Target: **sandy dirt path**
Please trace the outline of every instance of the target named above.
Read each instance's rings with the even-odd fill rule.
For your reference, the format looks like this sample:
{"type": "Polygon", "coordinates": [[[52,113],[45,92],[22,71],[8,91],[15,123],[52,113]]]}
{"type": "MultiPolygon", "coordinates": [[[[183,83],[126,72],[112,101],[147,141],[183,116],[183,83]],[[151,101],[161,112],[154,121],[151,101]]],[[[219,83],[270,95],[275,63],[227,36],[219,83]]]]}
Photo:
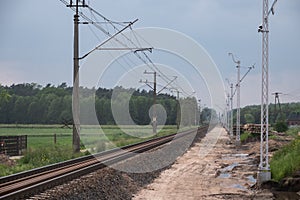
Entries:
{"type": "Polygon", "coordinates": [[[152,199],[159,200],[172,199],[176,200],[203,199],[272,199],[272,193],[264,193],[258,194],[255,190],[249,189],[257,181],[254,179],[257,167],[253,162],[255,153],[251,152],[251,147],[237,149],[234,144],[231,144],[229,137],[223,128],[219,127],[214,127],[205,137],[182,156],[177,159],[170,169],[166,170],[151,184],[145,187],[132,198],[138,200],[143,200],[152,199]]]}

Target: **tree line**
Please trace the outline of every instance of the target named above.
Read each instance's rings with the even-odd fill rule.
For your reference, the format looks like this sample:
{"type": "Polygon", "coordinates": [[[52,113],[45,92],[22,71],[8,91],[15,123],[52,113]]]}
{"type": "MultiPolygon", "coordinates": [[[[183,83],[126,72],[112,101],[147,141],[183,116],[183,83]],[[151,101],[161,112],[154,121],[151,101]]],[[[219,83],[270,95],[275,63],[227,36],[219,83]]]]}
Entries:
{"type": "MultiPolygon", "coordinates": [[[[279,106],[271,103],[269,106],[269,123],[271,124],[275,124],[280,121],[285,122],[289,119],[295,116],[300,116],[300,103],[298,102],[292,102],[290,103],[282,103],[279,108],[279,106]]],[[[261,106],[259,105],[251,105],[249,106],[245,106],[245,107],[241,109],[241,119],[240,117],[241,124],[245,124],[250,123],[260,124],[261,120],[261,106]]],[[[234,122],[236,119],[236,110],[234,110],[234,122]]]]}
{"type": "MultiPolygon", "coordinates": [[[[72,92],[73,88],[64,83],[57,86],[48,84],[44,87],[36,83],[25,83],[21,84],[14,84],[10,86],[0,86],[0,123],[5,124],[62,124],[68,122],[72,122],[72,92]]],[[[123,108],[129,103],[129,110],[130,116],[135,123],[141,125],[151,124],[151,120],[149,114],[149,110],[153,103],[153,91],[126,89],[121,87],[117,87],[113,89],[99,88],[86,88],[80,87],[80,114],[84,124],[92,124],[99,123],[94,120],[84,116],[90,115],[91,107],[95,109],[97,119],[101,125],[111,125],[116,124],[112,110],[112,106],[115,108],[123,108]],[[86,106],[93,103],[94,107],[86,106]],[[117,92],[117,97],[111,98],[117,92]]],[[[178,121],[179,116],[177,110],[180,109],[183,116],[180,123],[183,125],[192,125],[201,121],[209,121],[211,114],[211,110],[207,108],[203,109],[200,117],[200,111],[196,99],[192,97],[182,98],[178,101],[174,96],[167,94],[159,94],[155,103],[160,104],[164,107],[166,114],[166,118],[164,124],[175,125],[178,121]]],[[[122,124],[130,124],[129,121],[123,120],[122,124]]],[[[161,110],[158,110],[158,115],[160,114],[161,110]]]]}
{"type": "MultiPolygon", "coordinates": [[[[72,122],[72,92],[73,88],[64,83],[57,86],[49,84],[42,86],[36,83],[24,83],[22,84],[13,84],[10,86],[4,86],[0,85],[0,123],[5,124],[62,124],[68,122],[72,122]]],[[[129,110],[130,116],[136,124],[143,125],[150,124],[151,120],[149,114],[149,110],[153,103],[153,91],[126,89],[121,87],[117,87],[113,89],[99,88],[86,88],[80,87],[80,100],[81,98],[80,112],[85,124],[92,124],[99,123],[84,116],[89,115],[91,111],[85,106],[93,103],[98,121],[102,125],[111,125],[116,124],[112,110],[112,105],[116,108],[123,108],[129,103],[129,110]],[[117,92],[117,97],[112,98],[112,94],[117,92]]],[[[158,117],[158,123],[162,123],[170,125],[174,125],[178,123],[182,125],[191,125],[208,122],[212,117],[217,115],[215,111],[211,109],[198,107],[196,99],[192,97],[182,98],[178,101],[174,96],[167,94],[158,94],[156,102],[164,107],[166,114],[165,122],[160,122],[158,117]],[[177,112],[180,108],[182,112],[177,112]]],[[[300,116],[300,103],[285,103],[280,105],[269,104],[269,121],[272,125],[279,121],[285,121],[293,116],[300,116]]],[[[241,124],[252,123],[260,124],[260,105],[250,105],[241,109],[241,124]]],[[[132,122],[122,120],[122,124],[129,124],[132,122]]],[[[160,114],[161,110],[157,110],[159,116],[160,114]]],[[[234,109],[234,122],[236,113],[234,109]]],[[[119,115],[124,114],[120,111],[119,115]]]]}

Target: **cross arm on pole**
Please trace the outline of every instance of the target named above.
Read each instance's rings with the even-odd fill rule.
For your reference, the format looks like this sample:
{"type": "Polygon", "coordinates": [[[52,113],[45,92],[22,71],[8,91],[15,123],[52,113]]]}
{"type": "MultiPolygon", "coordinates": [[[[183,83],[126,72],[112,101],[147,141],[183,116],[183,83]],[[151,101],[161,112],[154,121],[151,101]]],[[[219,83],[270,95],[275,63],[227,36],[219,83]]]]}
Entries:
{"type": "Polygon", "coordinates": [[[243,80],[251,70],[252,69],[254,69],[255,64],[254,64],[250,67],[248,67],[248,70],[245,74],[240,80],[240,84],[243,80]]]}
{"type": "Polygon", "coordinates": [[[160,90],[156,93],[158,94],[162,91],[168,87],[166,86],[168,86],[177,79],[177,76],[173,76],[175,77],[168,83],[160,90]]]}
{"type": "Polygon", "coordinates": [[[153,83],[155,82],[150,82],[147,80],[143,81],[142,79],[138,82],[143,83],[144,83],[148,86],[153,90],[154,88],[148,83],[153,83]]]}
{"type": "MultiPolygon", "coordinates": [[[[264,20],[267,21],[268,18],[271,13],[272,13],[273,16],[275,14],[274,7],[275,9],[275,4],[276,4],[278,0],[274,0],[274,3],[273,1],[272,5],[269,10],[267,14],[266,15],[264,20]]],[[[258,32],[263,32],[261,33],[265,32],[269,32],[269,30],[264,30],[264,29],[263,25],[260,25],[258,29],[258,32]]]]}
{"type": "Polygon", "coordinates": [[[274,1],[271,7],[268,12],[268,16],[272,13],[273,16],[275,13],[274,9],[275,5],[276,4],[278,0],[274,0],[274,1]]]}
{"type": "Polygon", "coordinates": [[[136,22],[139,20],[137,19],[135,20],[134,21],[130,23],[122,29],[121,30],[117,32],[109,38],[104,41],[93,49],[87,53],[83,56],[78,59],[83,59],[96,50],[100,49],[101,45],[102,46],[114,38],[125,30],[130,27],[136,22]]]}

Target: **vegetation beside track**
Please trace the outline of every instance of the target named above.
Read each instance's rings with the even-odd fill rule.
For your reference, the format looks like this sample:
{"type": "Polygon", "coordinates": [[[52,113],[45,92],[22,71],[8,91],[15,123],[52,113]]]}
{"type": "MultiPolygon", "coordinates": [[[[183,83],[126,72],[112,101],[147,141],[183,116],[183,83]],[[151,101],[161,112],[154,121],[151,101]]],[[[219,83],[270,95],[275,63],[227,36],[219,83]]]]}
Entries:
{"type": "MultiPolygon", "coordinates": [[[[0,176],[4,176],[27,170],[63,161],[89,154],[89,151],[74,154],[72,150],[72,129],[63,129],[58,126],[51,126],[51,127],[40,125],[18,125],[18,127],[7,127],[3,125],[0,128],[0,135],[28,135],[28,146],[24,156],[20,159],[16,161],[14,165],[6,165],[2,163],[0,165],[0,176]],[[53,134],[57,133],[57,142],[54,144],[53,134]]],[[[95,148],[93,149],[87,149],[92,153],[98,152],[116,147],[123,146],[166,135],[176,133],[176,126],[164,126],[157,135],[142,138],[141,136],[147,136],[147,133],[152,130],[150,125],[140,129],[137,129],[131,126],[122,127],[126,133],[116,126],[110,125],[108,126],[102,126],[102,135],[94,134],[100,131],[95,126],[83,127],[86,133],[91,134],[86,137],[82,136],[82,149],[88,148],[89,144],[95,148]],[[139,137],[135,137],[128,134],[129,133],[140,133],[139,137]],[[90,139],[90,141],[83,141],[86,139],[90,139]],[[95,143],[88,143],[91,141],[95,143]]],[[[191,128],[190,126],[183,129],[191,128]]]]}
{"type": "Polygon", "coordinates": [[[293,127],[295,128],[291,128],[285,133],[296,138],[293,141],[276,152],[275,153],[272,158],[270,162],[272,177],[275,181],[279,181],[286,177],[293,175],[296,171],[300,170],[300,136],[298,136],[298,132],[300,132],[300,127],[293,127]]]}
{"type": "MultiPolygon", "coordinates": [[[[270,140],[280,141],[286,136],[291,136],[295,139],[288,144],[284,146],[275,152],[270,161],[271,172],[272,174],[272,179],[279,182],[280,181],[284,178],[287,177],[292,176],[296,171],[300,170],[300,136],[298,135],[300,131],[300,127],[291,127],[285,132],[285,136],[281,137],[275,134],[270,134],[269,137],[270,140]]],[[[259,141],[260,139],[260,134],[252,134],[249,132],[245,131],[245,132],[241,134],[240,138],[242,143],[248,142],[249,141],[253,141],[256,137],[259,141]]]]}
{"type": "Polygon", "coordinates": [[[272,158],[270,164],[271,168],[272,178],[277,181],[279,181],[288,176],[290,176],[295,172],[300,169],[300,155],[299,157],[300,151],[300,138],[298,138],[292,141],[292,142],[276,152],[272,158]]]}
{"type": "Polygon", "coordinates": [[[243,143],[247,141],[251,138],[254,138],[258,136],[258,134],[253,134],[247,131],[244,131],[240,136],[240,141],[243,143]]]}
{"type": "Polygon", "coordinates": [[[0,164],[0,176],[4,176],[32,169],[59,162],[71,159],[85,155],[87,153],[78,153],[74,154],[72,150],[71,145],[54,145],[56,146],[51,146],[39,147],[38,149],[30,148],[26,151],[25,156],[18,160],[17,159],[15,165],[9,166],[8,166],[4,164],[0,164]]]}

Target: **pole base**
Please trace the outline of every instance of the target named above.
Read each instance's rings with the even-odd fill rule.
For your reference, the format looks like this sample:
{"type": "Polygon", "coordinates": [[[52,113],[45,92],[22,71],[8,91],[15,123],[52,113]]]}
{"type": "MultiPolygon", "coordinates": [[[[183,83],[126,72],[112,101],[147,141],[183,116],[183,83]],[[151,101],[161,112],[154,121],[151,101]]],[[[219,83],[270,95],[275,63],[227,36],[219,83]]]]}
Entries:
{"type": "Polygon", "coordinates": [[[236,140],[235,143],[236,146],[239,147],[241,146],[241,141],[236,140]]]}
{"type": "Polygon", "coordinates": [[[257,177],[257,181],[258,185],[260,185],[265,182],[271,180],[271,172],[268,170],[264,171],[258,171],[257,177]]]}

